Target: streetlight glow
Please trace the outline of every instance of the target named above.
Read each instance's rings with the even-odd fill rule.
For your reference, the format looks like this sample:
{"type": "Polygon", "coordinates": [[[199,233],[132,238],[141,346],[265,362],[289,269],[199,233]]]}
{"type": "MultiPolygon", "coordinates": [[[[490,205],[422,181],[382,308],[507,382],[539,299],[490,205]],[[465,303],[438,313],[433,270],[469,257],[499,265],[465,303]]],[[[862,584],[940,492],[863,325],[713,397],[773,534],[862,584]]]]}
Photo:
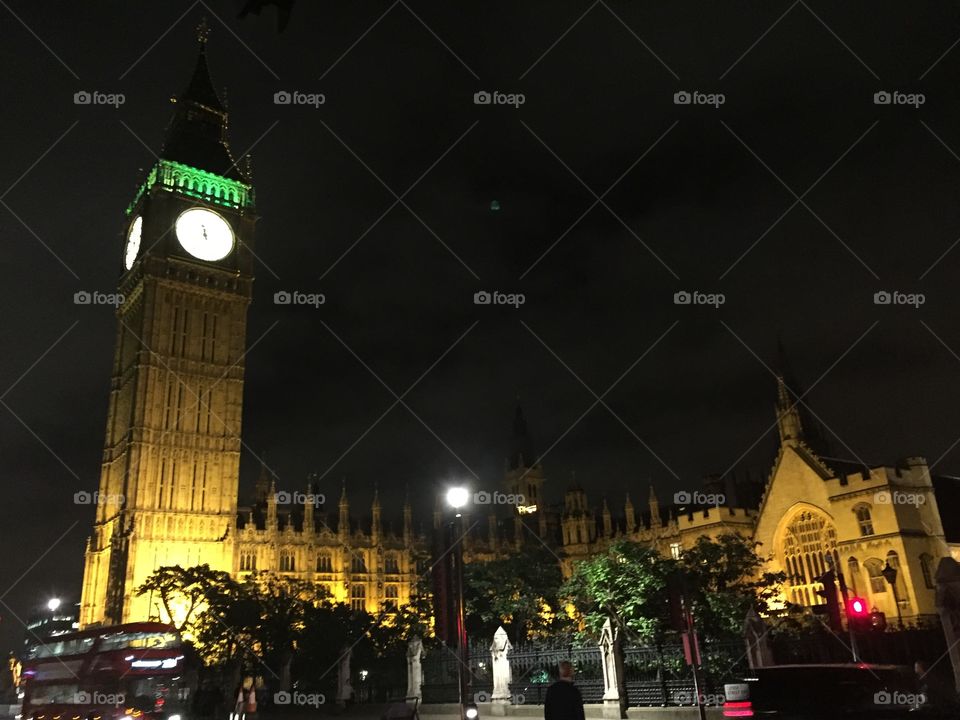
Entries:
{"type": "Polygon", "coordinates": [[[469,500],[469,490],[465,487],[459,486],[448,488],[446,495],[446,502],[453,508],[458,510],[466,505],[469,500]]]}
{"type": "Polygon", "coordinates": [[[47,607],[51,612],[55,611],[60,607],[61,603],[60,598],[53,597],[49,599],[47,603],[47,607]]]}

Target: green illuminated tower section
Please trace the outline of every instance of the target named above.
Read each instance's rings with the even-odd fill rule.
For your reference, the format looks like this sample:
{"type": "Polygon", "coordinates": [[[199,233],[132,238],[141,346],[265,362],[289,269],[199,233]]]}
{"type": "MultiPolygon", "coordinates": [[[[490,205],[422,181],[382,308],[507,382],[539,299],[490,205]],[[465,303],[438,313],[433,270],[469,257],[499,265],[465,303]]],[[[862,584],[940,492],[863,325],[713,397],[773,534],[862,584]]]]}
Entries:
{"type": "Polygon", "coordinates": [[[248,173],[237,165],[227,144],[227,112],[212,84],[207,65],[205,32],[201,30],[198,62],[186,90],[174,99],[175,109],[159,159],[127,208],[123,244],[115,257],[120,273],[119,292],[126,298],[117,311],[117,335],[96,517],[86,550],[80,621],[83,627],[166,617],[150,594],[138,595],[136,590],[158,566],[207,564],[216,569],[233,571],[247,308],[251,298],[253,275],[254,194],[248,173]]]}

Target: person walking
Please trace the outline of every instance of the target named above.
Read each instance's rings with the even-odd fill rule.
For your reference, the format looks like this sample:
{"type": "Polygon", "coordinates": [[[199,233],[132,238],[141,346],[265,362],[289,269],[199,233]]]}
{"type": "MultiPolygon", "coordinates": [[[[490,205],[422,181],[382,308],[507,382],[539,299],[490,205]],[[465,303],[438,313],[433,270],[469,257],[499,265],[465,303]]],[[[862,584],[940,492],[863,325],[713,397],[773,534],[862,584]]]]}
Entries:
{"type": "Polygon", "coordinates": [[[574,684],[574,671],[572,663],[568,661],[561,661],[558,666],[559,672],[559,679],[548,688],[545,699],[544,708],[544,714],[545,720],[585,720],[583,701],[580,691],[574,684]]]}

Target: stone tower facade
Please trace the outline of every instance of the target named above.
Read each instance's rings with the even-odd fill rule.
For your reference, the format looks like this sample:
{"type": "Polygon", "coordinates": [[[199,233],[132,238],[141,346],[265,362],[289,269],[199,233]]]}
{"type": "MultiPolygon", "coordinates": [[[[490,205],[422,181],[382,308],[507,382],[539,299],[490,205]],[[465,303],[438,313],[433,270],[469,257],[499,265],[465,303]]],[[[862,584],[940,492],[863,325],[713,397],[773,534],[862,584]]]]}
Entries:
{"type": "Polygon", "coordinates": [[[205,30],[201,29],[198,61],[186,90],[174,100],[175,109],[160,156],[128,207],[122,252],[118,252],[119,292],[125,297],[117,312],[117,335],[96,518],[86,551],[80,619],[82,626],[146,619],[155,611],[148,596],[137,596],[136,589],[158,566],[207,564],[216,569],[233,571],[247,311],[253,283],[254,193],[248,174],[237,165],[227,142],[227,113],[214,87],[207,67],[205,30]]]}

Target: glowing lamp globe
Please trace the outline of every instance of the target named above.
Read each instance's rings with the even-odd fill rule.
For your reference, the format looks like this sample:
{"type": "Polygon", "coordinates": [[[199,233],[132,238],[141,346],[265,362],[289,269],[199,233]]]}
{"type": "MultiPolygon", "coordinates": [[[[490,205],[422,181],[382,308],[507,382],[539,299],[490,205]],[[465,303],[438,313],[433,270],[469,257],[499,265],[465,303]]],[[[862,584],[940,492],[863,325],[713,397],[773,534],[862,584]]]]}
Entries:
{"type": "Polygon", "coordinates": [[[55,611],[59,608],[61,604],[61,600],[58,598],[50,598],[47,603],[47,607],[51,612],[55,611]]]}
{"type": "Polygon", "coordinates": [[[455,509],[459,509],[465,506],[469,500],[469,492],[467,488],[461,486],[448,488],[446,495],[446,501],[448,505],[455,509]]]}

